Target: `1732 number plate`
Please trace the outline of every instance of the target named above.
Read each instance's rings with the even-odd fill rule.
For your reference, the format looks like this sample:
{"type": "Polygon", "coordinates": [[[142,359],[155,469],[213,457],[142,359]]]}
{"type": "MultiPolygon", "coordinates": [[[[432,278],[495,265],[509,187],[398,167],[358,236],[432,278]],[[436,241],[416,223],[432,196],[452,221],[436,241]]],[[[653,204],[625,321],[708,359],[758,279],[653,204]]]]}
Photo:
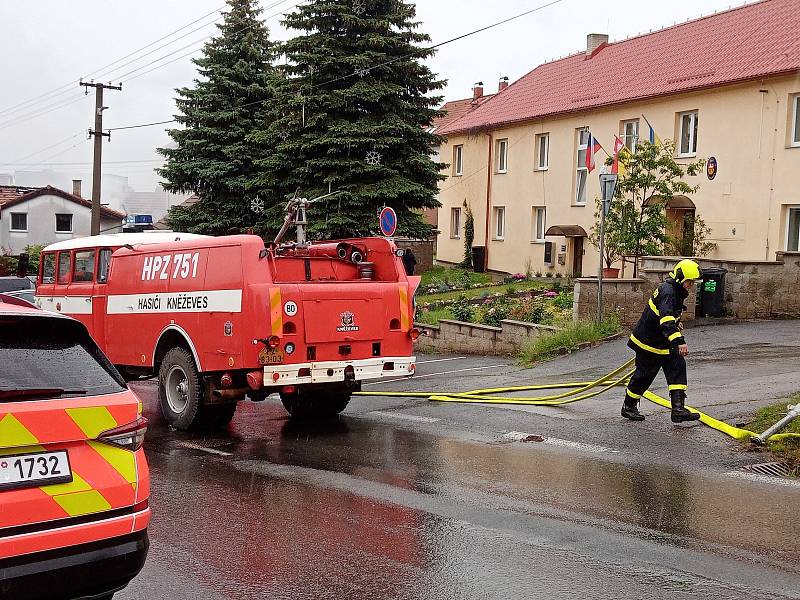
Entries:
{"type": "Polygon", "coordinates": [[[16,488],[58,484],[72,481],[72,476],[67,451],[62,450],[51,452],[44,452],[6,456],[0,456],[0,490],[16,488]]]}

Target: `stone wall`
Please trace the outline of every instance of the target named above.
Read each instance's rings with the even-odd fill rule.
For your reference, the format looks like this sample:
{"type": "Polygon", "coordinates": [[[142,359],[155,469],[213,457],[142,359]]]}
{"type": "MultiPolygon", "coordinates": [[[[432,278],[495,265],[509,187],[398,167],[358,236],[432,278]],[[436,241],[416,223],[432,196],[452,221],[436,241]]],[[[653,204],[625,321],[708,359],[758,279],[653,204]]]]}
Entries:
{"type": "MultiPolygon", "coordinates": [[[[731,261],[708,259],[696,259],[702,268],[719,267],[727,270],[725,278],[725,307],[727,316],[740,319],[798,317],[800,314],[800,252],[777,252],[775,261],[731,261]]],[[[669,266],[670,270],[676,259],[668,257],[648,257],[642,260],[642,271],[660,272],[669,266]]]]}
{"type": "Polygon", "coordinates": [[[416,323],[415,325],[422,333],[415,345],[416,349],[423,352],[454,352],[470,354],[484,354],[507,355],[517,354],[525,343],[542,335],[556,331],[555,327],[510,320],[503,320],[500,327],[495,327],[451,320],[441,320],[438,326],[416,323]]]}
{"type": "Polygon", "coordinates": [[[394,240],[398,248],[406,249],[410,249],[413,253],[417,261],[415,270],[415,274],[418,275],[431,269],[433,265],[435,252],[435,237],[428,240],[421,240],[405,238],[398,238],[394,240]]]}
{"type": "MultiPolygon", "coordinates": [[[[628,278],[624,279],[603,279],[603,311],[604,315],[616,313],[619,317],[622,325],[629,326],[634,325],[641,315],[644,306],[653,291],[653,283],[643,278],[628,278]]],[[[574,283],[573,320],[594,319],[597,313],[597,304],[598,282],[596,278],[577,278],[574,283]]]]}
{"type": "MultiPolygon", "coordinates": [[[[800,317],[800,253],[790,253],[778,252],[776,261],[729,261],[709,259],[696,259],[703,268],[719,267],[727,270],[725,278],[725,304],[726,316],[740,319],[800,317]]],[[[604,279],[603,290],[603,314],[617,312],[623,325],[631,326],[637,321],[650,294],[671,270],[680,257],[644,257],[641,262],[638,279],[604,279]]],[[[595,318],[597,309],[597,278],[581,278],[575,280],[573,315],[574,319],[595,318]]],[[[687,298],[684,320],[694,319],[698,310],[696,295],[687,298]]]]}

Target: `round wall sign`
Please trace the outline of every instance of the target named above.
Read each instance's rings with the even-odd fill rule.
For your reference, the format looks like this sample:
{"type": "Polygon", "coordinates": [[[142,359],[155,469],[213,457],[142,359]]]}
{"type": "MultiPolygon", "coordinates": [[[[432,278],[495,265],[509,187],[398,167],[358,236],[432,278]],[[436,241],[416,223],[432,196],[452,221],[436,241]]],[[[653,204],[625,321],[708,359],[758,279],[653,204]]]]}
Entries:
{"type": "Polygon", "coordinates": [[[707,176],[709,180],[713,180],[716,176],[718,171],[718,166],[716,157],[710,156],[707,162],[706,167],[707,176]]]}
{"type": "Polygon", "coordinates": [[[397,216],[394,210],[390,207],[385,207],[381,210],[379,218],[380,230],[385,237],[389,237],[393,236],[397,228],[397,216]]]}
{"type": "Polygon", "coordinates": [[[298,311],[298,307],[296,303],[292,301],[287,301],[284,305],[284,311],[286,315],[291,317],[296,315],[298,311]]]}

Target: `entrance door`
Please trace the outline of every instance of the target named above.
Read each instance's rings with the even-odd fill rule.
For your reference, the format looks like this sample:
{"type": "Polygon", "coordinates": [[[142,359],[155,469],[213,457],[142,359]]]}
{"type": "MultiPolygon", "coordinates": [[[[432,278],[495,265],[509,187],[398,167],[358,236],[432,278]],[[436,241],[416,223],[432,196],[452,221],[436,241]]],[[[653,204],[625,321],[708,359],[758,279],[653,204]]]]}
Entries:
{"type": "Polygon", "coordinates": [[[666,213],[667,225],[666,232],[668,237],[673,240],[674,250],[678,255],[687,256],[692,255],[695,209],[675,209],[667,208],[666,213]]]}
{"type": "Polygon", "coordinates": [[[572,277],[580,277],[582,273],[583,252],[584,246],[584,237],[574,237],[572,240],[573,251],[572,270],[572,277]]]}

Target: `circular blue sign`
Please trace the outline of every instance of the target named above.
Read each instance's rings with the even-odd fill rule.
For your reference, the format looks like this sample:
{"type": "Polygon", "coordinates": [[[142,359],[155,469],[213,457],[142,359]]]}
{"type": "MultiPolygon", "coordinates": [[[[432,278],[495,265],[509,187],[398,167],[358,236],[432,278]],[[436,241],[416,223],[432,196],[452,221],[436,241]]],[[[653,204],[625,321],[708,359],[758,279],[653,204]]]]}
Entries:
{"type": "Polygon", "coordinates": [[[390,207],[385,207],[381,210],[379,219],[380,229],[381,232],[384,236],[389,237],[393,236],[397,228],[397,216],[394,210],[390,207]]]}
{"type": "Polygon", "coordinates": [[[706,166],[707,176],[709,180],[713,180],[716,176],[718,171],[718,165],[717,160],[714,156],[710,156],[708,160],[706,166]]]}

